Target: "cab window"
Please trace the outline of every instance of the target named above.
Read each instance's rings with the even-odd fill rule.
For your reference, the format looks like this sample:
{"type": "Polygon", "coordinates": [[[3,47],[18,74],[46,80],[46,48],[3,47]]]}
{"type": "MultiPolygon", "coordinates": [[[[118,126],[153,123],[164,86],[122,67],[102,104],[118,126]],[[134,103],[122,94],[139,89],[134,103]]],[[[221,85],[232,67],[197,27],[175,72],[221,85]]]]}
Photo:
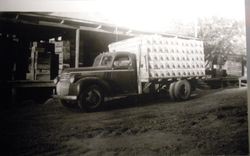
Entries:
{"type": "Polygon", "coordinates": [[[114,67],[119,67],[128,68],[132,66],[132,62],[129,56],[127,55],[119,55],[121,56],[117,56],[114,61],[114,67]]]}
{"type": "Polygon", "coordinates": [[[93,64],[94,68],[95,66],[99,66],[100,64],[100,60],[101,62],[102,55],[98,55],[95,59],[93,64]]]}
{"type": "Polygon", "coordinates": [[[112,59],[113,57],[109,55],[104,55],[102,58],[101,64],[99,65],[104,66],[111,66],[112,62],[112,59]]]}

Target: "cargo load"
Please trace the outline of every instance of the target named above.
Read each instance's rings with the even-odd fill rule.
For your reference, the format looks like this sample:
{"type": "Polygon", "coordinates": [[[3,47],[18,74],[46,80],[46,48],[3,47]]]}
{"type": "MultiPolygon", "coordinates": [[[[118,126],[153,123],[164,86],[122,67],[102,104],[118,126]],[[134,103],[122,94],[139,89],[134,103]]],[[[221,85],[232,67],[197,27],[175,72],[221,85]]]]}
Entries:
{"type": "Polygon", "coordinates": [[[141,80],[141,82],[147,82],[153,79],[166,78],[173,78],[200,77],[205,76],[205,70],[204,53],[203,42],[198,40],[192,39],[185,39],[173,37],[165,37],[158,35],[148,35],[144,36],[141,36],[113,43],[109,45],[109,52],[117,52],[121,51],[130,52],[135,54],[137,59],[137,66],[141,80]]]}

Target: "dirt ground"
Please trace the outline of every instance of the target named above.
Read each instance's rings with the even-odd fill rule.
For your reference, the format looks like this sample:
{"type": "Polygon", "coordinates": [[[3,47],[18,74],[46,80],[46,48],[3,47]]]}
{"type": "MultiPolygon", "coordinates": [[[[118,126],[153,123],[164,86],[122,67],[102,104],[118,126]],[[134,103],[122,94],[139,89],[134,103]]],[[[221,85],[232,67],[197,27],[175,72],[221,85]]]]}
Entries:
{"type": "Polygon", "coordinates": [[[193,95],[191,100],[183,102],[174,102],[166,98],[152,98],[146,97],[139,103],[135,103],[131,98],[127,98],[108,102],[100,112],[84,113],[79,112],[74,109],[68,109],[62,106],[58,101],[50,99],[43,104],[34,103],[27,101],[25,106],[1,110],[2,127],[1,130],[1,155],[107,155],[193,155],[201,155],[205,154],[214,155],[220,154],[239,155],[245,155],[248,153],[247,100],[247,88],[227,88],[229,89],[206,90],[199,90],[193,95]]]}

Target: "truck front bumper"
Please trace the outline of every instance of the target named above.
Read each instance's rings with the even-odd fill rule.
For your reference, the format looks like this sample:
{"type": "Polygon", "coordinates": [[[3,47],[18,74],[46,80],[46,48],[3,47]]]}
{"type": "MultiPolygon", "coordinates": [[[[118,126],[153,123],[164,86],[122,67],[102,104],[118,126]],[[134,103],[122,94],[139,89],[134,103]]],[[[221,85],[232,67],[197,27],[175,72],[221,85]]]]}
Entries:
{"type": "Polygon", "coordinates": [[[76,101],[77,100],[77,96],[72,96],[66,95],[68,96],[56,95],[52,95],[53,98],[59,99],[72,101],[76,101]]]}

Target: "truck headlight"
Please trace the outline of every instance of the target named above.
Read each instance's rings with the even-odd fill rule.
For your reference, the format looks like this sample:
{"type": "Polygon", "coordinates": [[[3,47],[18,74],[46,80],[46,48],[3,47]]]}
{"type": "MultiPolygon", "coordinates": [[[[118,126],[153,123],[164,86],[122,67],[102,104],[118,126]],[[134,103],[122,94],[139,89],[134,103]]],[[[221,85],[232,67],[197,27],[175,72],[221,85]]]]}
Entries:
{"type": "Polygon", "coordinates": [[[74,83],[75,81],[75,76],[71,76],[70,79],[70,83],[74,83]]]}

